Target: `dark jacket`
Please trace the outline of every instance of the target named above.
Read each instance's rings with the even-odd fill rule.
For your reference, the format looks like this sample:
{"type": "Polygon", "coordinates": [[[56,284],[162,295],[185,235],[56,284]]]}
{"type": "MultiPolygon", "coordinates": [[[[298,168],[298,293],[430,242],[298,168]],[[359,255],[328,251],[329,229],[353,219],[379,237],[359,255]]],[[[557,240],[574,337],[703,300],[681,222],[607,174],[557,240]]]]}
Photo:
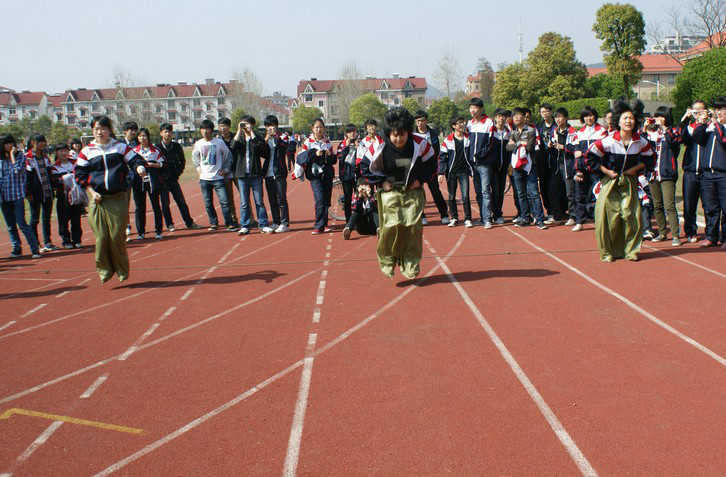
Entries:
{"type": "MultiPolygon", "coordinates": [[[[264,176],[265,169],[263,169],[263,160],[269,156],[270,150],[267,144],[258,133],[251,139],[250,154],[250,171],[249,173],[251,177],[257,177],[264,176]]],[[[247,147],[247,141],[246,136],[242,134],[240,140],[231,139],[230,149],[237,152],[236,156],[233,160],[232,171],[235,177],[245,177],[246,173],[247,159],[246,149],[247,147]]]]}
{"type": "Polygon", "coordinates": [[[557,129],[557,124],[553,121],[552,125],[548,127],[544,121],[544,119],[535,125],[540,137],[540,142],[538,154],[537,153],[539,163],[546,163],[546,168],[551,169],[557,169],[557,164],[558,150],[554,147],[547,147],[551,140],[553,132],[557,129]]]}
{"type": "Polygon", "coordinates": [[[647,136],[656,154],[656,162],[652,174],[648,174],[647,179],[650,181],[654,180],[659,182],[664,180],[677,181],[678,177],[678,173],[677,158],[680,152],[680,140],[678,136],[677,131],[672,128],[667,128],[664,134],[653,133],[649,132],[647,136]]]}
{"type": "Polygon", "coordinates": [[[52,166],[46,155],[37,159],[36,163],[39,168],[31,167],[34,158],[33,150],[28,150],[25,155],[26,161],[26,194],[34,200],[41,200],[43,197],[43,189],[41,180],[39,174],[46,175],[50,189],[50,200],[54,197],[53,191],[58,185],[52,173],[52,166]]]}
{"type": "Polygon", "coordinates": [[[164,166],[161,170],[162,176],[165,180],[178,180],[185,170],[186,160],[183,148],[177,141],[172,141],[167,148],[162,140],[156,146],[162,153],[165,159],[164,166]]]}
{"type": "Polygon", "coordinates": [[[356,152],[357,154],[356,146],[351,145],[347,138],[339,144],[337,154],[337,159],[339,166],[339,177],[341,181],[355,181],[359,174],[356,163],[356,152]],[[346,160],[351,152],[353,154],[352,163],[346,162],[346,160]]]}
{"type": "Polygon", "coordinates": [[[726,127],[719,123],[713,122],[707,125],[699,124],[693,133],[693,137],[696,143],[704,147],[703,155],[701,157],[699,172],[726,173],[726,127]]]}
{"type": "MultiPolygon", "coordinates": [[[[278,177],[287,176],[288,170],[286,162],[286,158],[289,153],[290,143],[284,139],[281,135],[277,134],[274,139],[275,143],[274,154],[268,143],[266,143],[268,153],[264,159],[263,168],[263,175],[267,175],[268,168],[271,162],[274,177],[278,177]]],[[[294,152],[294,145],[293,147],[293,154],[294,152]]]]}
{"type": "Polygon", "coordinates": [[[469,149],[469,157],[473,164],[491,164],[497,161],[498,158],[492,157],[491,153],[493,144],[493,132],[495,128],[493,121],[488,116],[484,115],[480,121],[476,121],[472,118],[467,124],[467,131],[470,136],[469,149]]]}
{"type": "MultiPolygon", "coordinates": [[[[434,157],[434,151],[429,142],[417,135],[413,135],[409,138],[414,141],[413,159],[405,182],[406,186],[410,186],[414,180],[418,180],[421,185],[430,181],[436,173],[438,164],[434,157]]],[[[377,142],[373,144],[369,147],[360,163],[361,173],[368,183],[374,185],[379,185],[385,182],[390,172],[387,165],[383,159],[383,152],[385,147],[393,147],[387,138],[383,143],[377,142]]]]}
{"type": "Polygon", "coordinates": [[[693,133],[698,125],[698,123],[690,123],[690,118],[685,119],[687,120],[681,122],[676,129],[680,143],[686,146],[682,161],[682,168],[684,172],[694,173],[698,174],[701,160],[704,156],[704,147],[694,141],[693,137],[693,133]]]}

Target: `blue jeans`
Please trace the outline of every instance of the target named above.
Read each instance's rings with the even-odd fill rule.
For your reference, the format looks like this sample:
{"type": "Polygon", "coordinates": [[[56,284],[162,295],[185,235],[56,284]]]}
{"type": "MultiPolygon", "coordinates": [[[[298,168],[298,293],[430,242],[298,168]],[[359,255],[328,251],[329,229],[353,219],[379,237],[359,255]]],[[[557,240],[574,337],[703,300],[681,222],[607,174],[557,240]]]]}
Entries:
{"type": "Polygon", "coordinates": [[[521,210],[520,216],[528,222],[533,214],[535,219],[538,224],[544,221],[544,213],[538,189],[538,180],[536,168],[533,166],[529,173],[524,170],[514,169],[513,176],[515,182],[518,196],[518,200],[521,210]]]}
{"type": "Polygon", "coordinates": [[[250,189],[255,203],[257,217],[260,228],[266,227],[268,223],[267,213],[263,201],[263,177],[259,176],[246,176],[237,178],[240,195],[240,224],[242,227],[249,228],[250,220],[250,189]]]}
{"type": "Polygon", "coordinates": [[[25,218],[24,199],[13,201],[1,202],[2,211],[8,230],[13,251],[20,253],[22,246],[18,232],[18,226],[23,233],[30,247],[32,253],[36,254],[39,250],[39,244],[36,236],[29,225],[26,222],[25,218]]]}
{"type": "Polygon", "coordinates": [[[469,174],[465,172],[450,176],[448,180],[449,200],[449,218],[459,220],[456,197],[457,185],[461,191],[462,206],[463,205],[465,220],[471,220],[472,216],[469,192],[469,174]]]}
{"type": "Polygon", "coordinates": [[[480,180],[481,200],[480,206],[482,223],[491,222],[492,218],[491,210],[492,202],[492,189],[493,179],[495,172],[494,165],[478,165],[475,166],[480,180]]]}
{"type": "Polygon", "coordinates": [[[201,190],[204,200],[206,209],[211,225],[218,226],[218,217],[214,206],[213,197],[213,191],[216,191],[219,200],[226,226],[232,226],[232,221],[228,199],[224,179],[212,180],[203,180],[199,180],[201,190]]]}

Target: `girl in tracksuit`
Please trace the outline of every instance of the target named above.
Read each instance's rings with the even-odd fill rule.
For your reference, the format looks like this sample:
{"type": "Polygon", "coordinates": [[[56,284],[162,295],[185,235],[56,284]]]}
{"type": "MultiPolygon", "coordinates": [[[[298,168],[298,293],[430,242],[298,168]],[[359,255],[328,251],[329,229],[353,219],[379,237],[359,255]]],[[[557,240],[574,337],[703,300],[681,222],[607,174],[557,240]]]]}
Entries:
{"type": "Polygon", "coordinates": [[[62,143],[55,146],[55,162],[52,168],[52,172],[57,185],[56,202],[56,208],[58,224],[58,232],[62,239],[62,244],[65,249],[81,248],[82,235],[81,218],[84,206],[83,198],[87,199],[87,195],[77,186],[73,173],[75,165],[70,159],[70,150],[67,145],[62,143]]]}
{"type": "Polygon", "coordinates": [[[336,158],[332,148],[332,144],[325,134],[325,125],[322,119],[318,118],[312,122],[312,132],[302,145],[302,149],[297,156],[294,176],[299,179],[309,179],[315,202],[315,221],[312,234],[317,235],[324,232],[332,231],[328,226],[328,210],[331,204],[332,186],[336,158]]]}
{"type": "Polygon", "coordinates": [[[589,171],[584,163],[588,151],[594,143],[609,136],[606,129],[597,123],[598,117],[597,109],[587,106],[581,110],[580,119],[585,125],[578,132],[576,141],[578,145],[575,151],[575,190],[576,210],[575,219],[576,223],[572,230],[575,232],[583,230],[583,225],[588,218],[592,218],[588,212],[588,206],[592,199],[592,192],[593,186],[600,180],[597,171],[589,171]]]}
{"type": "Polygon", "coordinates": [[[359,144],[357,127],[353,124],[348,124],[345,129],[345,139],[339,144],[337,152],[337,159],[339,166],[339,178],[343,187],[344,195],[344,209],[346,221],[349,221],[351,216],[352,197],[356,182],[356,175],[357,163],[356,165],[357,149],[359,144]]]}
{"type": "Polygon", "coordinates": [[[53,205],[55,183],[53,178],[51,169],[52,165],[45,151],[47,147],[47,142],[44,136],[37,134],[30,139],[31,146],[26,153],[27,187],[27,196],[30,206],[30,226],[40,241],[37,224],[42,223],[43,241],[44,245],[40,250],[45,252],[57,250],[56,246],[52,244],[51,233],[51,217],[53,205]]]}
{"type": "Polygon", "coordinates": [[[439,154],[438,173],[440,183],[446,181],[449,194],[448,204],[449,208],[449,227],[455,227],[459,219],[456,198],[457,185],[461,190],[461,196],[465,217],[465,226],[469,228],[473,227],[469,190],[470,179],[473,175],[473,169],[469,157],[469,135],[466,131],[466,119],[462,116],[456,116],[450,122],[450,126],[454,131],[442,142],[439,154]]]}
{"type": "Polygon", "coordinates": [[[678,176],[677,158],[680,151],[680,141],[677,130],[672,127],[672,117],[670,108],[662,106],[657,109],[653,118],[649,118],[646,122],[647,137],[651,142],[656,154],[656,161],[653,173],[648,175],[650,195],[658,228],[658,235],[653,238],[653,242],[659,242],[667,239],[666,228],[666,214],[673,237],[672,246],[681,246],[679,230],[679,221],[675,205],[676,187],[678,176]]]}
{"type": "Polygon", "coordinates": [[[160,197],[162,186],[162,176],[161,169],[164,163],[164,158],[160,150],[151,144],[149,131],[145,128],[140,128],[137,138],[139,143],[133,150],[138,154],[146,161],[148,173],[142,180],[143,188],[143,194],[139,195],[138,200],[135,194],[136,205],[135,220],[138,233],[137,239],[143,239],[145,234],[146,220],[146,195],[148,194],[153,210],[155,227],[155,239],[162,239],[163,217],[160,201],[160,197]]]}

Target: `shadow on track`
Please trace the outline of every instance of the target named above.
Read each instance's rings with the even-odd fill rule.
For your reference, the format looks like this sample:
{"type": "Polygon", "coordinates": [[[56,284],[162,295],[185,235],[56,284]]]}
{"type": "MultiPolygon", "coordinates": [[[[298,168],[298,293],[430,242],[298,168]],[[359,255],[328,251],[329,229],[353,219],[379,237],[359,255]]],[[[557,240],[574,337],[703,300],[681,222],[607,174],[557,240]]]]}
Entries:
{"type": "MultiPolygon", "coordinates": [[[[506,269],[502,270],[490,270],[472,271],[456,272],[454,274],[458,282],[472,282],[495,278],[543,278],[559,274],[561,272],[545,269],[506,269]]],[[[423,283],[418,286],[422,287],[444,283],[451,283],[446,274],[432,275],[423,283]]],[[[397,283],[397,287],[405,287],[414,284],[418,279],[413,280],[407,280],[397,283]]]]}
{"type": "Polygon", "coordinates": [[[51,289],[34,291],[30,292],[17,292],[9,294],[0,294],[0,300],[4,299],[11,296],[15,299],[23,299],[44,297],[57,295],[67,291],[69,292],[74,291],[81,290],[87,288],[86,286],[79,286],[67,286],[56,288],[51,289]]]}
{"type": "Polygon", "coordinates": [[[127,289],[148,288],[163,288],[174,287],[209,284],[213,285],[217,284],[221,285],[228,284],[239,283],[256,280],[260,280],[269,283],[287,274],[271,270],[266,270],[253,273],[240,275],[229,276],[213,277],[202,279],[192,279],[173,282],[165,281],[147,281],[118,286],[116,289],[129,288],[127,289]]]}

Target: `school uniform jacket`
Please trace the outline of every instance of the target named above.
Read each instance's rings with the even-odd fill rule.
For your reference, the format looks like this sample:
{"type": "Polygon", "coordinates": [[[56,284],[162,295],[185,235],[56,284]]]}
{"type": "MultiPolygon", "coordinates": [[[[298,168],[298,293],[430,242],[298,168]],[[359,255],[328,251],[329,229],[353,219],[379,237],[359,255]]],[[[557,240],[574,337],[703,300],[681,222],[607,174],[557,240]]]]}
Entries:
{"type": "MultiPolygon", "coordinates": [[[[448,180],[457,155],[455,137],[454,133],[449,134],[441,144],[438,165],[438,175],[445,175],[446,179],[448,180]]],[[[473,177],[473,169],[469,155],[470,143],[470,135],[465,132],[462,140],[464,151],[464,159],[468,169],[468,175],[473,177]]]]}
{"type": "Polygon", "coordinates": [[[367,135],[362,138],[359,143],[357,154],[356,162],[356,166],[360,169],[360,164],[367,151],[371,145],[383,144],[384,142],[383,138],[380,135],[376,134],[372,136],[367,135]]]}
{"type": "Polygon", "coordinates": [[[664,131],[660,130],[656,131],[648,131],[648,138],[655,151],[656,160],[653,173],[648,175],[647,180],[660,182],[664,180],[677,181],[678,177],[677,157],[680,152],[680,142],[677,132],[672,128],[668,128],[664,131]]]}
{"type": "MultiPolygon", "coordinates": [[[[413,143],[413,155],[411,164],[406,178],[405,185],[409,186],[414,180],[418,180],[421,185],[430,181],[436,171],[436,162],[434,158],[434,152],[433,148],[428,141],[416,135],[412,135],[413,143]]],[[[370,145],[360,163],[361,173],[368,183],[375,185],[382,184],[387,178],[384,170],[383,157],[383,152],[386,146],[385,142],[377,142],[370,145]]]]}
{"type": "Polygon", "coordinates": [[[565,171],[565,177],[568,179],[574,177],[575,173],[575,160],[574,153],[579,144],[577,141],[578,131],[568,124],[567,123],[564,134],[561,134],[559,128],[556,128],[552,131],[550,139],[553,144],[562,144],[565,148],[561,150],[555,148],[556,168],[559,172],[559,167],[561,160],[564,165],[565,171]],[[563,135],[565,136],[563,144],[559,138],[563,135]]]}
{"type": "MultiPolygon", "coordinates": [[[[265,177],[271,165],[273,174],[274,177],[283,177],[287,176],[288,172],[286,161],[291,146],[289,142],[286,140],[284,135],[278,134],[274,138],[275,143],[274,154],[272,148],[269,147],[269,143],[266,142],[268,150],[268,154],[265,158],[262,166],[265,177]]],[[[294,155],[294,145],[292,152],[294,155]]]]}
{"type": "Polygon", "coordinates": [[[505,122],[504,128],[500,129],[495,126],[492,134],[493,140],[491,155],[494,166],[500,171],[509,169],[511,154],[506,150],[506,146],[511,136],[512,130],[505,122]]]}
{"type": "Polygon", "coordinates": [[[335,155],[332,149],[332,144],[327,136],[320,141],[316,141],[312,133],[304,142],[301,149],[296,158],[295,170],[293,175],[293,179],[309,180],[322,178],[326,174],[334,175],[333,165],[336,159],[335,155]],[[321,156],[317,156],[317,150],[321,150],[325,153],[321,156]]]}
{"type": "Polygon", "coordinates": [[[352,149],[356,146],[352,145],[346,137],[339,145],[336,155],[339,167],[339,177],[341,181],[356,181],[357,172],[356,174],[357,167],[357,149],[352,149]],[[352,153],[352,162],[347,160],[352,153]]]}
{"type": "Polygon", "coordinates": [[[161,172],[165,166],[165,158],[159,149],[152,145],[150,145],[148,149],[143,149],[141,145],[137,145],[133,150],[144,159],[148,163],[156,163],[162,165],[162,169],[153,168],[151,167],[147,168],[148,178],[151,193],[160,192],[163,180],[161,172]]]}
{"type": "MultiPolygon", "coordinates": [[[[581,157],[575,160],[575,168],[576,172],[584,172],[588,169],[585,163],[585,157],[592,145],[597,141],[605,138],[609,136],[608,131],[598,123],[595,123],[592,127],[584,126],[579,130],[577,134],[575,151],[578,151],[582,153],[581,157]]],[[[611,134],[611,136],[619,132],[617,130],[616,133],[611,134]]]]}
{"type": "Polygon", "coordinates": [[[633,133],[631,142],[626,150],[621,138],[621,134],[620,130],[612,135],[596,141],[586,153],[584,163],[586,170],[592,173],[599,172],[600,165],[619,174],[641,163],[645,165],[645,174],[652,170],[655,162],[653,146],[648,140],[636,133],[633,133]]]}
{"type": "MultiPolygon", "coordinates": [[[[256,177],[263,176],[266,169],[263,169],[263,159],[268,158],[270,151],[269,146],[259,134],[256,134],[250,141],[249,173],[250,177],[256,177]]],[[[235,177],[246,177],[247,157],[246,149],[247,147],[247,140],[245,135],[241,134],[240,140],[232,139],[229,148],[236,153],[236,160],[233,155],[234,164],[232,166],[232,172],[235,172],[235,177]]]]}
{"type": "Polygon", "coordinates": [[[689,118],[680,123],[676,129],[677,137],[680,143],[687,146],[683,156],[682,167],[684,172],[699,174],[701,160],[704,156],[704,147],[696,142],[693,138],[693,134],[699,123],[689,123],[689,118]]]}
{"type": "Polygon", "coordinates": [[[495,128],[494,123],[486,114],[481,120],[476,120],[472,118],[467,124],[467,130],[470,136],[469,147],[469,156],[474,164],[481,165],[493,163],[497,159],[492,157],[491,153],[493,142],[493,133],[495,128]]]}
{"type": "Polygon", "coordinates": [[[26,187],[27,194],[31,196],[36,200],[42,198],[44,195],[41,179],[41,174],[46,175],[51,193],[51,200],[53,197],[53,192],[57,187],[57,183],[52,173],[52,166],[50,160],[45,156],[39,158],[34,155],[34,151],[31,149],[25,153],[25,165],[27,173],[26,187]]]}
{"type": "Polygon", "coordinates": [[[128,187],[127,178],[130,169],[136,170],[138,166],[146,166],[144,159],[136,153],[126,144],[116,140],[113,139],[104,147],[93,142],[84,147],[79,154],[74,171],[77,182],[84,187],[91,186],[98,194],[108,195],[126,191],[128,187]]]}
{"type": "Polygon", "coordinates": [[[712,122],[708,125],[700,124],[696,127],[693,133],[693,137],[695,142],[704,147],[704,153],[701,159],[699,167],[699,172],[722,173],[726,173],[726,126],[716,122],[712,122]]]}
{"type": "Polygon", "coordinates": [[[186,164],[186,160],[183,148],[178,142],[172,140],[167,147],[162,140],[154,146],[160,150],[164,157],[164,166],[162,169],[162,177],[167,180],[177,181],[184,171],[186,164]]]}
{"type": "Polygon", "coordinates": [[[418,129],[414,128],[414,134],[425,139],[430,143],[434,150],[435,155],[434,158],[438,160],[441,149],[441,145],[439,139],[439,130],[433,129],[427,125],[427,132],[423,133],[418,132],[418,129]]]}

